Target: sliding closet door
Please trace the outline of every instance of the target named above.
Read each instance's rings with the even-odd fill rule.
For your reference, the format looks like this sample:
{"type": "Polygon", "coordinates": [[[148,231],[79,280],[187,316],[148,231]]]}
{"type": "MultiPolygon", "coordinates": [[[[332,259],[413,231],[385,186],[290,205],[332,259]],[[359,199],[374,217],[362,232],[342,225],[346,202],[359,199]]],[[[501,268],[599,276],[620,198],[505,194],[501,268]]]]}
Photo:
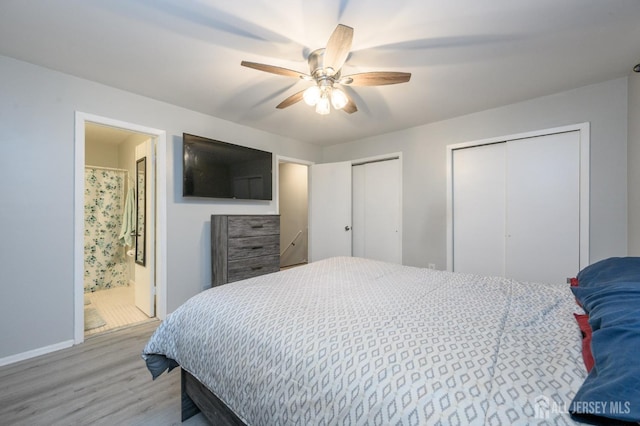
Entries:
{"type": "Polygon", "coordinates": [[[580,131],[573,131],[506,141],[507,142],[459,148],[452,152],[452,213],[453,271],[503,276],[525,281],[564,283],[567,277],[575,276],[580,267],[580,131]]]}
{"type": "Polygon", "coordinates": [[[399,159],[390,159],[352,166],[353,234],[353,252],[354,256],[402,264],[401,235],[401,171],[399,159]]]}
{"type": "Polygon", "coordinates": [[[454,150],[453,153],[453,271],[492,276],[503,276],[505,272],[505,224],[506,180],[505,169],[506,143],[498,143],[454,150]]]}
{"type": "Polygon", "coordinates": [[[506,276],[520,280],[564,283],[567,277],[575,276],[580,267],[579,261],[580,229],[580,143],[579,132],[573,131],[507,142],[507,201],[506,276]]]}
{"type": "Polygon", "coordinates": [[[366,197],[364,189],[366,182],[366,174],[364,165],[352,166],[352,222],[353,226],[352,233],[352,254],[356,257],[365,257],[365,238],[364,225],[366,222],[366,197]]]}

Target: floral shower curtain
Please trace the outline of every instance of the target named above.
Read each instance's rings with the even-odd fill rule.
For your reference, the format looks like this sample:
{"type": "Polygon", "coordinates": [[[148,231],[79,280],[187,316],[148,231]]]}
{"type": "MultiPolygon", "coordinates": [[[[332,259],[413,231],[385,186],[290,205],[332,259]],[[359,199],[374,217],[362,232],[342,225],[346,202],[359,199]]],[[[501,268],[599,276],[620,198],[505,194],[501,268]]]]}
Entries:
{"type": "Polygon", "coordinates": [[[126,177],[126,171],[122,171],[85,167],[85,206],[84,210],[85,218],[84,245],[84,292],[92,292],[104,289],[128,285],[128,267],[125,255],[125,248],[118,244],[118,236],[121,229],[126,177]]]}

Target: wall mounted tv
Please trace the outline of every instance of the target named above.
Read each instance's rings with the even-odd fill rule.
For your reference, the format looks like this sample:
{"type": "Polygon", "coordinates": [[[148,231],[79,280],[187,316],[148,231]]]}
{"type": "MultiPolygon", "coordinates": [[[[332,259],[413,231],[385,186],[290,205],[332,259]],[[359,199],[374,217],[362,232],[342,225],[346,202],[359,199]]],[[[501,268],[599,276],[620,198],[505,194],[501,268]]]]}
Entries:
{"type": "Polygon", "coordinates": [[[184,133],[183,138],[183,197],[200,197],[255,200],[272,200],[272,153],[255,149],[184,133]]]}

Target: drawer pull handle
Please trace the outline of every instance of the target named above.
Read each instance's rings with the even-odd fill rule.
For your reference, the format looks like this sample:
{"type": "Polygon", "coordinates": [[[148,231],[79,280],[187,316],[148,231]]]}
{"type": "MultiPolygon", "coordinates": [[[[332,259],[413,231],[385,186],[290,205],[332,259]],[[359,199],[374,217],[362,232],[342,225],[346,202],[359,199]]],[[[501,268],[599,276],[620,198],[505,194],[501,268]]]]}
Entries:
{"type": "Polygon", "coordinates": [[[263,268],[262,266],[257,266],[259,267],[252,267],[251,269],[254,271],[259,270],[263,268]]]}
{"type": "Polygon", "coordinates": [[[252,225],[251,228],[256,229],[263,228],[264,226],[260,224],[261,225],[252,225]]]}
{"type": "Polygon", "coordinates": [[[261,249],[264,247],[262,246],[255,246],[250,248],[253,250],[256,250],[261,249]]]}

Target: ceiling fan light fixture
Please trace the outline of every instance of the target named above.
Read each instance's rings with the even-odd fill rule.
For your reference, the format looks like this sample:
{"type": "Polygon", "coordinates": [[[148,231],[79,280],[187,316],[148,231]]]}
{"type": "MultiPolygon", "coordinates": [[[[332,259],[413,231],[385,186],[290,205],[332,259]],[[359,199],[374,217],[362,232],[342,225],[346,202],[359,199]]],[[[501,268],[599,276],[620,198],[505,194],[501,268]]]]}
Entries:
{"type": "Polygon", "coordinates": [[[277,75],[297,78],[314,83],[312,87],[301,90],[289,96],[277,105],[276,109],[283,109],[303,100],[310,106],[314,106],[317,113],[324,115],[329,114],[332,107],[337,110],[342,110],[349,114],[357,112],[358,108],[347,92],[339,88],[347,85],[358,86],[378,86],[405,83],[410,80],[411,74],[404,72],[378,71],[366,72],[343,76],[342,69],[349,56],[353,38],[353,28],[339,23],[328,40],[325,48],[317,49],[308,54],[307,61],[310,73],[304,73],[277,66],[245,61],[240,61],[242,66],[277,75]]]}
{"type": "Polygon", "coordinates": [[[323,93],[321,97],[318,100],[316,104],[316,112],[321,115],[326,115],[330,113],[330,102],[329,98],[326,93],[323,93]]]}
{"type": "Polygon", "coordinates": [[[339,110],[343,108],[347,105],[348,101],[348,99],[345,93],[340,89],[334,87],[331,92],[331,102],[333,106],[336,110],[339,110]]]}
{"type": "Polygon", "coordinates": [[[315,106],[318,102],[321,96],[321,92],[319,87],[317,86],[310,86],[310,87],[306,89],[303,93],[303,98],[306,104],[310,106],[315,106]]]}

